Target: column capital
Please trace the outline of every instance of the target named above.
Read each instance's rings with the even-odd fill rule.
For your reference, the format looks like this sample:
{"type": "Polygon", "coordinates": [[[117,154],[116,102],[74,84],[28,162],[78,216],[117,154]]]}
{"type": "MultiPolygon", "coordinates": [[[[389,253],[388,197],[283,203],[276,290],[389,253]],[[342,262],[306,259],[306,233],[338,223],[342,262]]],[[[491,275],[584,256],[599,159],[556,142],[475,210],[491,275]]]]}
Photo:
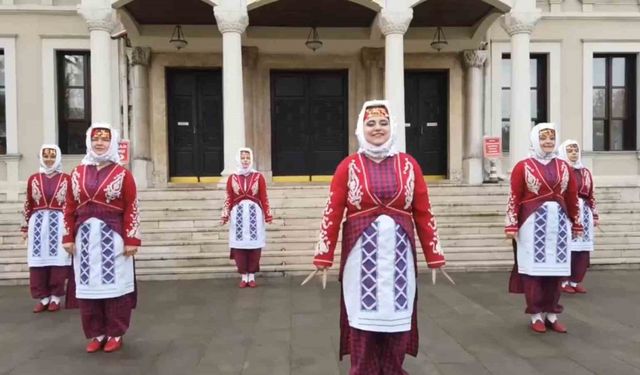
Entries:
{"type": "Polygon", "coordinates": [[[487,59],[488,51],[484,50],[464,50],[462,54],[463,60],[465,67],[470,68],[479,68],[483,67],[487,59]]]}
{"type": "Polygon", "coordinates": [[[219,31],[224,34],[228,32],[242,34],[246,29],[249,23],[248,13],[246,9],[239,8],[237,9],[221,6],[216,6],[214,9],[214,14],[219,31]]]}
{"type": "Polygon", "coordinates": [[[413,17],[413,9],[410,8],[402,10],[389,10],[385,8],[380,13],[378,18],[379,20],[379,27],[384,35],[399,34],[404,35],[408,29],[413,17]]]}
{"type": "Polygon", "coordinates": [[[508,13],[503,16],[501,24],[505,31],[511,36],[524,33],[527,34],[531,34],[536,24],[541,17],[541,10],[532,10],[534,11],[520,12],[512,12],[508,13]]]}
{"type": "Polygon", "coordinates": [[[130,65],[133,66],[137,65],[148,66],[150,62],[151,48],[147,47],[131,47],[133,48],[128,48],[126,52],[130,65]]]}
{"type": "Polygon", "coordinates": [[[105,31],[110,33],[115,27],[114,13],[111,7],[93,3],[88,3],[83,1],[80,5],[77,6],[77,11],[86,22],[90,31],[99,30],[105,31]]]}

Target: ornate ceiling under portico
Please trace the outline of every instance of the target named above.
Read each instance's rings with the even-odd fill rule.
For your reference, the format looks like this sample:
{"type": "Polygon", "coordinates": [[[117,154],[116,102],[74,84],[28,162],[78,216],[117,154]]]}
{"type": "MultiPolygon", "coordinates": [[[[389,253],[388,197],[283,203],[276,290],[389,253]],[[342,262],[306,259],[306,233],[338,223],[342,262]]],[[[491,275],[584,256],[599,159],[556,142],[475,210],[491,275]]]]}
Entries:
{"type": "MultiPolygon", "coordinates": [[[[383,0],[252,0],[248,1],[249,26],[286,27],[368,27],[372,25],[375,18],[382,6],[383,0]]],[[[510,2],[503,0],[409,0],[414,11],[411,27],[467,27],[476,25],[484,18],[493,13],[503,13],[509,10],[510,2]]],[[[168,25],[173,24],[196,25],[212,25],[216,23],[212,10],[213,0],[119,0],[114,3],[114,7],[126,11],[139,25],[168,25]]]]}

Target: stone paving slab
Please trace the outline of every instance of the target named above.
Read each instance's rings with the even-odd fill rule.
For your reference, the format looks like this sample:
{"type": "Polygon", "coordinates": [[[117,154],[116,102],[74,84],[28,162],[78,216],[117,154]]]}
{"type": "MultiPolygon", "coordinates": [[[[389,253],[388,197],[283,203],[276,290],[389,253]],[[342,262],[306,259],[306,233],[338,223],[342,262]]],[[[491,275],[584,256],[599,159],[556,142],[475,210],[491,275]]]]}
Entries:
{"type": "MultiPolygon", "coordinates": [[[[239,290],[236,286],[237,280],[220,280],[145,282],[139,283],[140,300],[122,351],[111,354],[85,354],[78,310],[36,314],[30,312],[34,302],[28,298],[28,287],[0,287],[0,375],[32,374],[151,375],[199,374],[206,375],[343,375],[348,373],[349,359],[338,362],[338,312],[339,284],[333,279],[324,292],[317,282],[303,288],[298,286],[302,278],[291,278],[259,278],[260,288],[239,290]]],[[[537,335],[528,331],[523,297],[507,294],[507,273],[459,273],[452,275],[459,284],[454,287],[443,282],[433,287],[427,275],[420,275],[418,307],[421,344],[418,358],[407,357],[405,368],[411,374],[448,375],[628,375],[640,375],[640,273],[633,271],[592,271],[587,276],[588,295],[563,296],[561,302],[567,308],[561,317],[570,329],[567,335],[551,333],[537,335]]]]}

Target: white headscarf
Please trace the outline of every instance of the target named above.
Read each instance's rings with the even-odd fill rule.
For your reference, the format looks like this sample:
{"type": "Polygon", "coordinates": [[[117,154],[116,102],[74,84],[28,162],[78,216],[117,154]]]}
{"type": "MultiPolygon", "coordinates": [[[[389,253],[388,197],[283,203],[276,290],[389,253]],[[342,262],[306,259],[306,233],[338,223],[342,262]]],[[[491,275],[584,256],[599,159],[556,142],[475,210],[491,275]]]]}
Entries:
{"type": "Polygon", "coordinates": [[[558,153],[560,159],[564,160],[574,167],[572,168],[580,169],[585,168],[581,161],[581,148],[577,141],[573,140],[565,140],[559,147],[558,153]],[[570,145],[574,145],[578,147],[578,158],[575,163],[570,160],[567,153],[566,147],[570,145]]]}
{"type": "Polygon", "coordinates": [[[61,162],[62,160],[62,156],[60,148],[56,145],[52,144],[43,144],[40,149],[39,155],[39,159],[40,167],[39,169],[40,173],[44,173],[48,175],[52,174],[57,172],[58,173],[62,172],[62,166],[61,162]],[[54,164],[48,168],[44,162],[42,152],[46,149],[54,149],[56,152],[56,156],[54,164]]]}
{"type": "Polygon", "coordinates": [[[253,168],[253,162],[254,162],[252,149],[243,147],[244,148],[239,148],[236,157],[237,170],[237,174],[245,176],[255,172],[257,171],[253,168]],[[250,156],[251,163],[248,168],[243,168],[241,160],[241,154],[244,152],[248,152],[250,156]]]}
{"type": "Polygon", "coordinates": [[[87,151],[86,155],[80,163],[84,165],[98,165],[109,161],[115,163],[120,163],[120,157],[118,149],[119,145],[119,134],[117,130],[112,128],[111,124],[103,123],[95,123],[88,128],[86,134],[86,143],[87,151]],[[96,128],[109,130],[111,134],[111,141],[107,152],[101,155],[97,155],[93,150],[91,144],[91,132],[96,128]]]}
{"type": "Polygon", "coordinates": [[[389,101],[385,100],[372,100],[364,103],[358,117],[356,131],[355,131],[359,144],[359,148],[358,153],[363,153],[375,159],[380,159],[397,154],[398,152],[395,147],[396,136],[397,132],[397,126],[391,113],[389,101]],[[390,138],[383,145],[377,146],[371,144],[367,142],[364,133],[364,118],[366,111],[366,109],[371,107],[385,107],[389,115],[390,138]]]}
{"type": "Polygon", "coordinates": [[[548,164],[551,160],[557,157],[557,148],[559,136],[557,131],[555,128],[555,124],[551,123],[541,123],[536,125],[531,129],[530,136],[530,157],[534,158],[544,164],[548,164]],[[554,151],[549,153],[545,153],[540,146],[539,133],[545,129],[550,129],[555,131],[556,141],[556,145],[554,151]]]}

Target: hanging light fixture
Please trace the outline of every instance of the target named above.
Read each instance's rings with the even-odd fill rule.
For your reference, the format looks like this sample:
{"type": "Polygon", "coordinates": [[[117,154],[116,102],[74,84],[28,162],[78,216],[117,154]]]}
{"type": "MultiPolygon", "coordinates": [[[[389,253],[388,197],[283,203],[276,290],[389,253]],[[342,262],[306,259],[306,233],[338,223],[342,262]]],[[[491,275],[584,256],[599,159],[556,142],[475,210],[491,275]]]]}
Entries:
{"type": "Polygon", "coordinates": [[[442,28],[443,27],[438,26],[435,34],[431,43],[431,47],[438,51],[438,52],[446,46],[448,45],[444,32],[442,28]]]}
{"type": "Polygon", "coordinates": [[[315,52],[317,50],[323,46],[323,42],[319,39],[319,36],[316,27],[312,27],[312,28],[305,43],[306,47],[310,49],[315,52]]]}
{"type": "Polygon", "coordinates": [[[177,50],[179,50],[187,46],[188,43],[185,38],[182,29],[181,25],[176,25],[174,29],[170,40],[170,44],[174,46],[177,50]]]}

